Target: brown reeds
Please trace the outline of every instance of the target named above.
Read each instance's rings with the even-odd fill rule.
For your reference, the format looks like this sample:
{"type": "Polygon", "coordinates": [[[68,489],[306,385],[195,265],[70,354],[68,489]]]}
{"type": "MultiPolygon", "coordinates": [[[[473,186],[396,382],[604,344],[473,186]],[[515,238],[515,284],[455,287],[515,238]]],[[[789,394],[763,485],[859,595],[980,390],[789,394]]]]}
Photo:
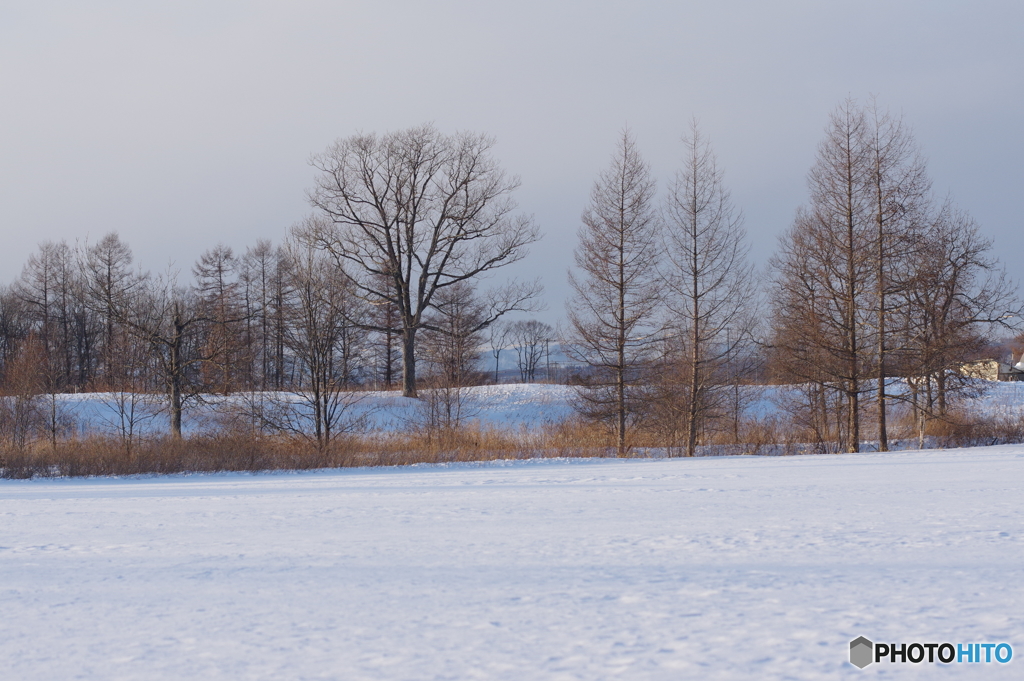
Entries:
{"type": "Polygon", "coordinates": [[[0,477],[15,478],[162,474],[201,472],[294,470],[364,466],[389,466],[415,464],[562,457],[594,457],[614,455],[614,449],[605,431],[574,421],[534,430],[491,429],[472,424],[455,430],[410,431],[341,436],[324,448],[307,439],[281,436],[255,436],[243,433],[207,434],[181,438],[148,438],[127,452],[120,439],[96,435],[62,440],[55,443],[40,441],[21,446],[0,446],[0,477]]]}
{"type": "MultiPolygon", "coordinates": [[[[348,434],[334,438],[328,446],[319,446],[311,439],[278,435],[258,435],[236,431],[195,435],[178,439],[169,437],[144,438],[128,450],[120,438],[96,435],[56,440],[39,439],[20,446],[9,440],[0,446],[0,478],[14,478],[170,474],[210,472],[251,472],[334,468],[360,466],[386,466],[563,457],[614,457],[617,453],[615,435],[608,427],[575,418],[534,429],[495,429],[471,423],[456,429],[422,429],[385,433],[348,434]]],[[[738,443],[733,432],[710,433],[700,448],[700,456],[751,454],[776,455],[822,453],[836,450],[815,445],[814,433],[795,420],[778,417],[743,421],[738,443]]],[[[927,447],[960,447],[1024,442],[1024,416],[986,417],[959,412],[928,423],[927,447]]],[[[635,429],[626,456],[679,456],[683,449],[666,441],[660,431],[635,429]]],[[[895,421],[895,429],[910,435],[903,413],[895,421]]],[[[907,436],[906,446],[915,447],[917,440],[907,436]]]]}

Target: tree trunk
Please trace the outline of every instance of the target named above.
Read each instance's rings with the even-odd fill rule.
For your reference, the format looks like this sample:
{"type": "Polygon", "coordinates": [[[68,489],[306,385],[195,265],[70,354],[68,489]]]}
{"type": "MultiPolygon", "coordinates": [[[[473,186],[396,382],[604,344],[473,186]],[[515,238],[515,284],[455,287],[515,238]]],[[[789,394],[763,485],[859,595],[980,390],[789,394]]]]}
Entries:
{"type": "Polygon", "coordinates": [[[694,185],[692,203],[693,219],[690,236],[692,241],[691,258],[691,313],[690,384],[689,388],[687,457],[695,456],[697,441],[699,407],[698,402],[699,392],[701,348],[700,323],[701,312],[699,278],[698,228],[697,221],[699,210],[697,203],[697,174],[694,172],[692,180],[694,185]]]}
{"type": "Polygon", "coordinates": [[[848,166],[846,179],[847,223],[847,293],[848,317],[847,317],[850,359],[850,377],[848,386],[849,430],[848,451],[852,453],[859,452],[860,443],[859,414],[859,352],[857,332],[856,257],[855,217],[853,212],[854,200],[854,181],[851,174],[853,169],[848,166]]]}
{"type": "MultiPolygon", "coordinates": [[[[884,211],[882,189],[876,186],[877,206],[877,261],[876,265],[878,308],[877,324],[878,328],[877,392],[879,451],[889,451],[887,432],[885,381],[885,355],[886,351],[885,340],[886,329],[885,302],[886,295],[885,262],[886,255],[885,246],[884,211]]],[[[879,181],[880,171],[876,162],[876,185],[879,181]]]]}
{"type": "MultiPolygon", "coordinates": [[[[878,365],[877,386],[879,445],[879,451],[889,451],[887,432],[886,398],[885,387],[886,372],[885,368],[884,313],[881,308],[879,314],[878,365]]],[[[880,296],[880,305],[884,307],[884,297],[880,296]]]]}
{"type": "Polygon", "coordinates": [[[181,351],[183,328],[180,314],[176,312],[173,317],[173,335],[168,345],[169,355],[170,391],[170,422],[172,437],[180,440],[182,433],[182,403],[181,388],[182,380],[181,351]]]}
{"type": "MultiPolygon", "coordinates": [[[[394,380],[393,373],[393,333],[389,331],[385,333],[385,387],[389,390],[392,388],[394,380]]],[[[387,324],[389,325],[393,322],[390,313],[387,318],[387,324]]]]}
{"type": "MultiPolygon", "coordinates": [[[[618,292],[618,323],[617,386],[617,453],[619,457],[624,456],[626,451],[626,441],[625,437],[626,427],[625,365],[626,333],[625,323],[626,315],[626,304],[625,300],[626,290],[625,261],[625,230],[620,228],[619,239],[618,266],[619,273],[618,292]]],[[[625,209],[620,207],[620,226],[625,223],[624,215],[625,209]]]]}
{"type": "Polygon", "coordinates": [[[415,345],[416,329],[407,327],[403,331],[402,337],[403,347],[403,397],[417,397],[416,382],[415,353],[415,345]]]}
{"type": "MultiPolygon", "coordinates": [[[[859,395],[859,383],[855,378],[849,382],[848,396],[848,426],[849,430],[848,437],[848,452],[852,453],[856,453],[860,451],[859,395]]],[[[851,361],[854,371],[856,371],[857,361],[855,354],[851,361]]]]}

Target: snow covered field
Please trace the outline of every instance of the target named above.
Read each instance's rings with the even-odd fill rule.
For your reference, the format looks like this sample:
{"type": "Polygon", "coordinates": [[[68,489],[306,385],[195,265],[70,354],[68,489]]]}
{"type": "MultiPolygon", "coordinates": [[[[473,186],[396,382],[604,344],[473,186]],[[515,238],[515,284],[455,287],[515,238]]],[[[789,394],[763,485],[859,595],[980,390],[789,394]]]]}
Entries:
{"type": "MultiPolygon", "coordinates": [[[[570,401],[573,391],[570,386],[541,384],[501,384],[464,388],[467,421],[476,421],[487,427],[532,428],[562,420],[571,415],[570,401]]],[[[402,398],[399,391],[353,393],[352,418],[365,417],[367,426],[374,431],[407,429],[423,416],[418,411],[422,405],[416,400],[402,398]]],[[[58,396],[59,410],[71,420],[79,430],[117,433],[119,414],[115,395],[104,393],[83,393],[58,396]]],[[[969,401],[969,408],[981,414],[993,416],[1016,416],[1024,413],[1024,383],[1000,383],[984,381],[987,392],[983,397],[969,401]]],[[[229,397],[207,395],[205,404],[194,404],[186,409],[184,424],[185,432],[195,432],[207,426],[216,426],[218,419],[246,403],[244,395],[237,394],[229,397]]],[[[780,397],[789,389],[785,386],[745,387],[741,390],[752,393],[747,401],[746,413],[750,416],[764,417],[777,410],[780,397]]],[[[138,423],[139,432],[167,432],[167,415],[159,412],[163,405],[163,396],[152,396],[140,410],[153,416],[138,423]]],[[[897,383],[890,388],[891,393],[903,392],[897,383]]],[[[273,399],[288,399],[288,394],[274,395],[273,399]]]]}
{"type": "Polygon", "coordinates": [[[1024,445],[980,449],[799,457],[742,457],[684,460],[564,460],[263,475],[200,475],[163,478],[0,481],[0,657],[3,679],[645,679],[1024,678],[1024,445]],[[1010,664],[875,664],[861,671],[847,663],[849,641],[862,635],[876,642],[1009,642],[1016,653],[1010,664]]]}
{"type": "MultiPolygon", "coordinates": [[[[571,415],[570,398],[573,388],[563,385],[529,384],[502,384],[464,388],[466,422],[475,421],[490,427],[531,428],[562,420],[571,415]]],[[[368,391],[351,393],[352,405],[349,410],[352,419],[365,418],[367,426],[374,431],[398,430],[410,427],[423,418],[421,401],[401,397],[400,391],[368,391]]],[[[58,410],[84,432],[96,431],[114,434],[118,432],[119,416],[117,395],[109,393],[82,393],[57,396],[58,410]]],[[[218,420],[236,409],[245,407],[246,399],[241,393],[227,397],[206,395],[203,404],[190,403],[184,412],[183,429],[189,434],[208,426],[216,426],[218,420]]],[[[169,420],[162,411],[164,398],[158,395],[148,397],[146,404],[139,408],[147,417],[139,421],[137,433],[167,433],[169,420]]],[[[274,399],[302,403],[295,395],[267,393],[274,399]]]]}

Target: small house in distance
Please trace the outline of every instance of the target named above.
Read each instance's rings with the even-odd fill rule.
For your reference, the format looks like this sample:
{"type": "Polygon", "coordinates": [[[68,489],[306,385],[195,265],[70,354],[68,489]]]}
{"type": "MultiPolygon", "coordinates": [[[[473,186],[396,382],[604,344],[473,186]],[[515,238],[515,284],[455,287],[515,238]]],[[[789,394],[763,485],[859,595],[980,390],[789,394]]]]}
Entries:
{"type": "Polygon", "coordinates": [[[960,365],[960,373],[968,377],[994,381],[1024,381],[1024,354],[1016,363],[1012,363],[1012,355],[1009,363],[999,361],[995,359],[982,359],[964,363],[960,365]]]}

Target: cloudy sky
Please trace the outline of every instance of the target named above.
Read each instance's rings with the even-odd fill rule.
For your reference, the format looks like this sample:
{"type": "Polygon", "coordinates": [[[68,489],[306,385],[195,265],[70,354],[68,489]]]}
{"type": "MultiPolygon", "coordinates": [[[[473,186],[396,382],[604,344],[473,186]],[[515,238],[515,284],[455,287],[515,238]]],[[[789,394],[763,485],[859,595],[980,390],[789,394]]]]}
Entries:
{"type": "Polygon", "coordinates": [[[1024,277],[1024,231],[1020,214],[1024,151],[1024,2],[1014,1],[780,0],[773,2],[557,2],[422,2],[182,0],[173,3],[4,1],[0,13],[0,282],[10,282],[41,240],[96,240],[113,229],[130,243],[143,267],[162,270],[171,260],[185,273],[202,251],[222,242],[240,251],[261,237],[280,241],[288,227],[310,211],[304,195],[314,176],[307,159],[337,138],[361,131],[389,131],[431,121],[444,131],[473,130],[496,136],[495,156],[523,182],[516,197],[523,211],[533,214],[547,236],[517,273],[544,276],[551,322],[561,316],[578,220],[597,172],[606,166],[619,132],[628,125],[663,187],[678,163],[681,136],[693,116],[712,140],[736,203],[743,211],[757,261],[763,263],[806,195],[805,179],[830,111],[841,99],[873,96],[909,121],[927,158],[937,194],[950,194],[978,219],[1015,277],[1024,277]]]}

